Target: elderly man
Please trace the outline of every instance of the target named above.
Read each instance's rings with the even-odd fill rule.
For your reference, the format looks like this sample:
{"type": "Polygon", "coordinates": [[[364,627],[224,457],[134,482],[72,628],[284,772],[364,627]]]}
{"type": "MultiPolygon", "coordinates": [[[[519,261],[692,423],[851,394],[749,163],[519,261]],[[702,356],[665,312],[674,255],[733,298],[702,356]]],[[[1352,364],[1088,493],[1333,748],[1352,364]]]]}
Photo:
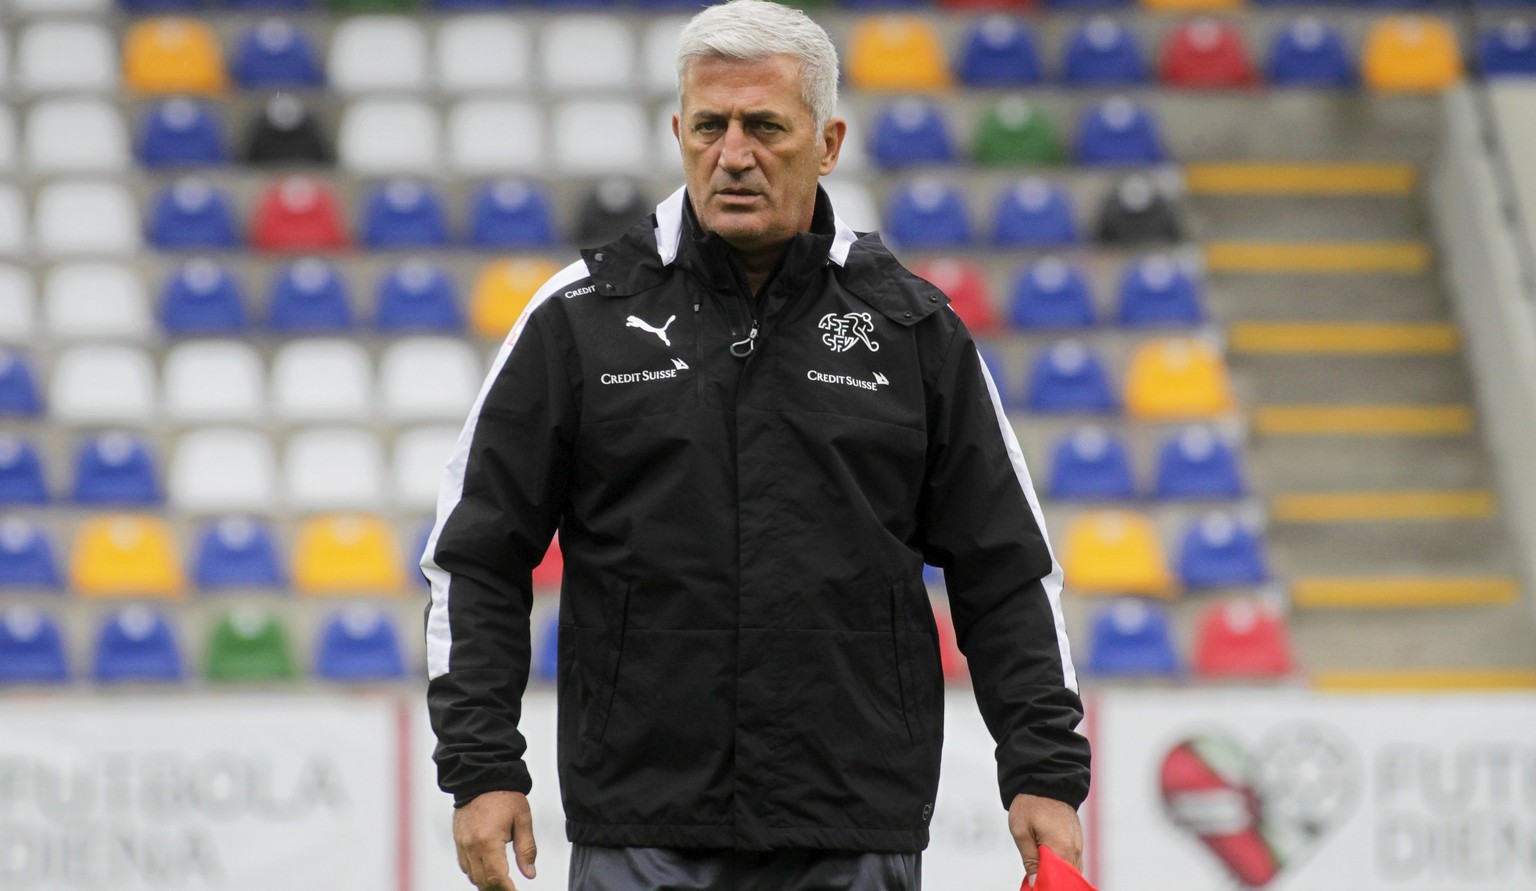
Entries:
{"type": "Polygon", "coordinates": [[[441,786],[456,797],[455,834],[461,866],[478,888],[512,889],[506,844],[524,877],[535,876],[524,739],[517,729],[529,664],[530,575],[558,527],[565,560],[558,641],[560,783],[572,852],[571,891],[675,889],[913,891],[939,779],[943,694],[936,626],[921,575],[923,562],[944,568],[955,625],[996,750],[1002,804],[1028,870],[1041,842],[1075,860],[1082,842],[1075,809],[1088,790],[1088,751],[1059,602],[1060,580],[1019,447],[970,336],[941,293],[905,270],[873,234],[857,235],[838,219],[817,180],[835,168],[847,125],[835,117],[837,56],[825,32],[799,12],[762,0],[739,0],[700,12],[682,32],[678,56],[680,111],[673,119],[687,183],[641,224],[558,273],[535,295],[503,346],[451,459],[422,566],[433,586],[427,620],[432,718],[441,786]]]}

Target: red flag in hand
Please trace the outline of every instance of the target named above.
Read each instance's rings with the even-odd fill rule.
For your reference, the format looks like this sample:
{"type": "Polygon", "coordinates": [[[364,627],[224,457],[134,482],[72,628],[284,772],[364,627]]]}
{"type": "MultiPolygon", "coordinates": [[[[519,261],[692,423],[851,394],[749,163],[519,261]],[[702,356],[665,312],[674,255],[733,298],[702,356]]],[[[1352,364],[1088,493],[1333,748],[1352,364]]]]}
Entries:
{"type": "MultiPolygon", "coordinates": [[[[1033,891],[1097,891],[1094,887],[1072,866],[1044,845],[1038,847],[1039,862],[1033,891]]],[[[1019,891],[1031,891],[1027,876],[1019,891]]]]}

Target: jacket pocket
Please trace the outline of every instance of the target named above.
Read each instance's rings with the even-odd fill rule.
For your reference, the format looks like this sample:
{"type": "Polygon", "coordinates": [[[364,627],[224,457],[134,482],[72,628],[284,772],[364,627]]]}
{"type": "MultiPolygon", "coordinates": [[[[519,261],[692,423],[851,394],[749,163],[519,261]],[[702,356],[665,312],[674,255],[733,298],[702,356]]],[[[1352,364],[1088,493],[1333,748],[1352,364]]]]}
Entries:
{"type": "Polygon", "coordinates": [[[625,583],[612,597],[607,628],[562,625],[558,638],[559,656],[569,693],[561,696],[561,715],[569,714],[569,720],[560,720],[563,742],[574,747],[574,762],[584,764],[591,763],[600,753],[612,707],[623,655],[630,587],[625,583]]]}
{"type": "Polygon", "coordinates": [[[914,725],[914,707],[915,680],[908,664],[908,647],[903,619],[902,586],[898,584],[890,586],[891,626],[890,635],[892,643],[898,693],[902,716],[909,743],[916,744],[920,737],[914,725]]]}
{"type": "MultiPolygon", "coordinates": [[[[891,586],[891,636],[896,672],[896,678],[903,719],[909,740],[913,745],[926,745],[932,742],[930,736],[942,726],[943,680],[938,658],[937,632],[931,621],[924,627],[913,627],[911,598],[919,595],[909,592],[906,585],[898,583],[891,586]]],[[[921,595],[926,605],[926,591],[921,595]]]]}

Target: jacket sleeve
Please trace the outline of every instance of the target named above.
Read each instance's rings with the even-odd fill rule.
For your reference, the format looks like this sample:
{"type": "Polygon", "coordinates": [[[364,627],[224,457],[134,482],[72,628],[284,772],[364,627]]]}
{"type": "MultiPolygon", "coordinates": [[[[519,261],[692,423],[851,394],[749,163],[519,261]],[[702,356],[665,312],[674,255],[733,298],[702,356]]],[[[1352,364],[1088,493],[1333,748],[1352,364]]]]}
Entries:
{"type": "Polygon", "coordinates": [[[1090,754],[1087,740],[1074,730],[1084,716],[1061,610],[1062,569],[1053,557],[1024,458],[988,372],[963,323],[955,333],[929,393],[929,458],[921,511],[924,562],[943,568],[958,642],[967,659],[979,708],[995,742],[1001,797],[1006,809],[1018,793],[1038,795],[1080,806],[1088,791],[1090,754]]]}
{"type": "Polygon", "coordinates": [[[531,779],[523,758],[527,743],[517,727],[530,667],[531,572],[544,556],[562,514],[568,462],[577,420],[573,378],[547,313],[536,313],[537,294],[498,354],[445,471],[436,520],[420,564],[432,590],[427,612],[428,710],[438,742],[434,753],[440,786],[461,806],[484,791],[530,791],[531,779]]]}

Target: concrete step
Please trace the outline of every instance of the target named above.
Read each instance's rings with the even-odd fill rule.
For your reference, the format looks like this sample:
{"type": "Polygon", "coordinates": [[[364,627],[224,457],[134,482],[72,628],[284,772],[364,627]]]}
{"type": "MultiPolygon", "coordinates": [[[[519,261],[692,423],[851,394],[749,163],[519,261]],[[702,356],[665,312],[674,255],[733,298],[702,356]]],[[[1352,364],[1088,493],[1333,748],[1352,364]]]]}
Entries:
{"type": "Polygon", "coordinates": [[[1206,269],[1215,273],[1281,274],[1375,274],[1422,275],[1430,269],[1431,251],[1426,243],[1414,240],[1321,241],[1277,240],[1211,240],[1205,247],[1206,269]]]}
{"type": "MultiPolygon", "coordinates": [[[[1261,437],[1369,437],[1372,449],[1377,447],[1376,437],[1464,437],[1473,431],[1475,418],[1471,406],[1461,403],[1438,405],[1350,405],[1330,404],[1260,405],[1253,412],[1252,430],[1261,437]]],[[[1276,444],[1277,451],[1288,456],[1294,444],[1287,443],[1284,448],[1276,444]]],[[[1329,439],[1324,447],[1336,448],[1338,444],[1329,439]]]]}
{"type": "Polygon", "coordinates": [[[1292,500],[1296,493],[1308,493],[1307,498],[1335,493],[1389,494],[1409,490],[1452,491],[1492,489],[1497,483],[1495,470],[1476,437],[1444,438],[1423,438],[1331,436],[1283,439],[1256,439],[1246,446],[1255,490],[1292,500]]]}
{"type": "Polygon", "coordinates": [[[1501,522],[1493,518],[1483,520],[1447,522],[1392,522],[1333,524],[1271,524],[1265,534],[1274,575],[1282,579],[1359,574],[1464,575],[1513,574],[1515,566],[1513,549],[1501,522]]]}
{"type": "Polygon", "coordinates": [[[1408,322],[1443,321],[1451,318],[1451,309],[1436,281],[1427,276],[1298,274],[1276,275],[1218,274],[1211,274],[1206,281],[1207,302],[1214,317],[1226,322],[1295,320],[1302,319],[1319,322],[1371,321],[1382,322],[1408,322]]]}
{"type": "Polygon", "coordinates": [[[1413,575],[1376,575],[1305,576],[1294,579],[1291,584],[1291,604],[1297,608],[1344,610],[1414,609],[1483,606],[1505,606],[1517,604],[1522,596],[1518,579],[1509,576],[1413,575]]]}
{"type": "Polygon", "coordinates": [[[1322,322],[1290,321],[1286,322],[1247,322],[1230,325],[1228,336],[1228,351],[1233,354],[1252,353],[1274,353],[1301,356],[1310,354],[1405,355],[1459,354],[1461,343],[1459,331],[1455,325],[1441,322],[1411,323],[1322,322]]]}
{"type": "Polygon", "coordinates": [[[1494,491],[1487,489],[1421,489],[1417,490],[1385,491],[1379,490],[1287,492],[1272,494],[1269,503],[1271,521],[1275,523],[1303,524],[1308,523],[1328,524],[1351,523],[1482,521],[1496,518],[1497,500],[1494,491]]]}
{"type": "Polygon", "coordinates": [[[1424,356],[1402,355],[1331,355],[1299,357],[1293,355],[1251,353],[1232,357],[1229,363],[1233,371],[1244,378],[1251,404],[1340,403],[1422,404],[1470,402],[1472,390],[1471,378],[1460,354],[1424,356]]]}
{"type": "Polygon", "coordinates": [[[1342,670],[1312,672],[1309,678],[1310,686],[1317,690],[1336,693],[1457,692],[1527,691],[1536,688],[1536,669],[1493,668],[1436,669],[1342,670]]]}
{"type": "Polygon", "coordinates": [[[1467,682],[1474,680],[1464,672],[1519,670],[1526,679],[1536,667],[1536,625],[1529,612],[1520,607],[1498,608],[1469,608],[1436,610],[1432,621],[1420,610],[1385,611],[1351,616],[1349,622],[1330,611],[1295,610],[1290,617],[1294,645],[1302,665],[1312,672],[1396,672],[1452,669],[1467,682]]]}
{"type": "Polygon", "coordinates": [[[1184,203],[1191,236],[1197,240],[1225,240],[1248,239],[1289,240],[1325,239],[1330,240],[1411,240],[1423,237],[1427,227],[1419,201],[1412,195],[1287,196],[1279,197],[1222,194],[1188,197],[1184,203]]]}

